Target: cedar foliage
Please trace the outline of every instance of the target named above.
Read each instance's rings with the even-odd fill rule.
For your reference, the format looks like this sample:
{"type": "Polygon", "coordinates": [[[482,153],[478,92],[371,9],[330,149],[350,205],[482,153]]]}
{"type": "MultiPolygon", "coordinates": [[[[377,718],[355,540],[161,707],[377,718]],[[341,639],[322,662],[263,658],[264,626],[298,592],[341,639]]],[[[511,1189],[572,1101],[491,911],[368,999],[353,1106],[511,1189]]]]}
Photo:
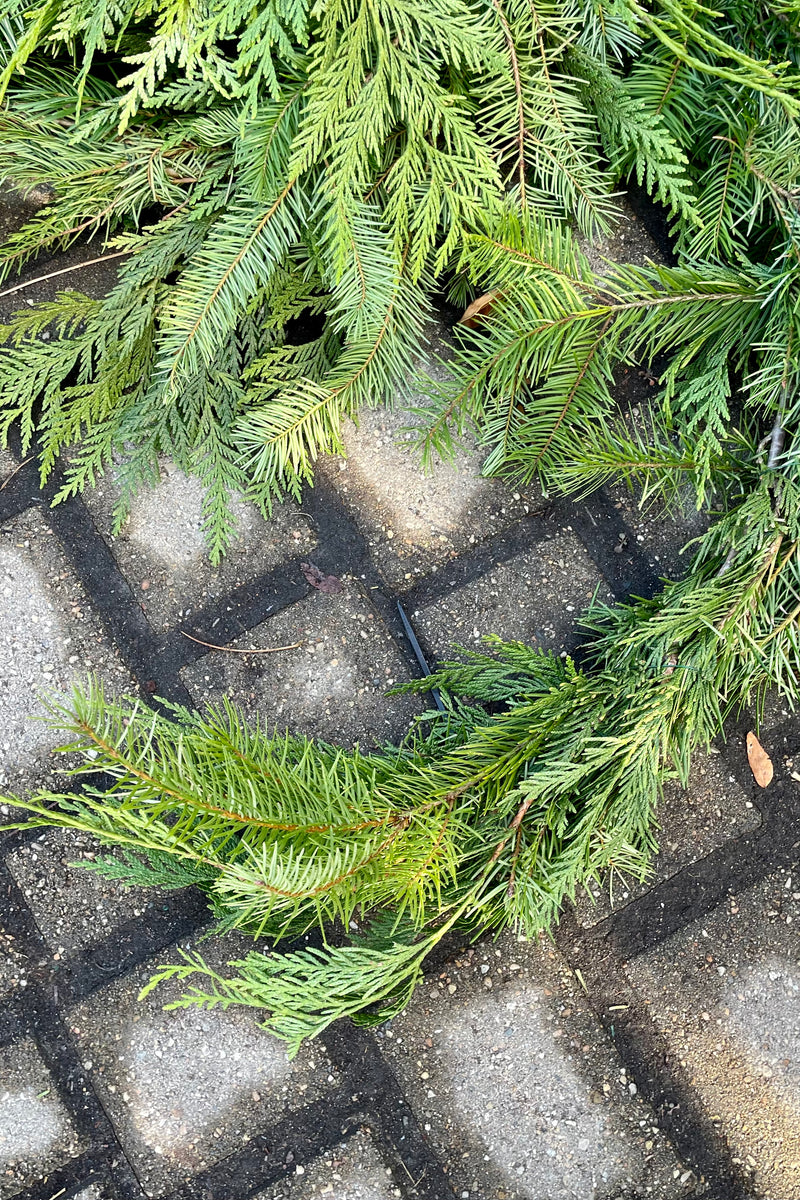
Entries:
{"type": "MultiPolygon", "coordinates": [[[[626,0],[440,0],[422,5],[415,0],[270,0],[254,7],[235,0],[100,0],[9,0],[0,30],[0,176],[23,190],[42,183],[53,188],[53,199],[0,249],[0,280],[37,255],[90,235],[123,257],[116,288],[99,302],[67,290],[42,309],[18,312],[0,335],[8,344],[0,388],[0,438],[18,423],[26,451],[38,435],[44,481],[62,450],[71,447],[61,498],[89,484],[119,456],[124,494],[116,520],[123,521],[131,493],[157,476],[158,453],[166,453],[206,482],[208,539],[216,559],[232,534],[228,497],[237,488],[264,506],[308,481],[317,454],[341,448],[341,418],[394,396],[414,373],[433,291],[447,284],[470,236],[505,221],[506,205],[574,223],[587,237],[610,228],[616,219],[615,186],[633,173],[686,222],[696,210],[684,149],[652,97],[640,97],[625,68],[651,31],[672,28],[667,9],[653,15],[626,0]],[[315,333],[298,345],[292,326],[300,317],[315,333]],[[58,335],[46,348],[39,337],[46,326],[58,335]]],[[[747,63],[732,66],[770,95],[781,90],[784,70],[747,63]]]]}
{"type": "Polygon", "coordinates": [[[124,449],[130,488],[153,472],[160,449],[207,476],[213,547],[226,541],[225,492],[244,483],[263,501],[302,484],[318,450],[338,446],[340,417],[393,391],[419,350],[428,296],[445,284],[458,301],[491,292],[494,301],[473,329],[463,328],[448,380],[427,386],[425,448],[446,453],[463,424],[473,423],[487,447],[486,470],[581,493],[620,478],[668,506],[691,497],[715,516],[686,576],[649,601],[590,609],[581,664],[497,640],[414,687],[440,689],[446,711],[427,715],[402,745],[363,754],[247,726],[235,708],[157,716],[137,702],[112,703],[93,685],[53,713],[83,755],[80,793],[22,798],[32,823],[85,829],[116,850],[95,868],[127,882],[202,887],[220,924],[277,942],[319,925],[323,944],[283,953],[254,949],[226,979],[195,957],[158,973],[187,981],[183,1003],[254,1005],[292,1050],[342,1015],[379,1021],[407,1002],[429,951],[456,925],[478,932],[512,925],[530,935],[549,926],[577,888],[613,869],[644,874],[665,780],[687,780],[692,752],[720,731],[728,714],[774,687],[793,704],[800,665],[800,488],[796,466],[798,306],[798,92],[796,2],[727,3],[721,13],[689,0],[400,4],[330,3],[110,6],[54,1],[33,11],[21,0],[3,25],[6,98],[0,137],[22,187],[56,172],[57,199],[5,249],[7,268],[94,227],[129,252],[112,300],[96,302],[72,292],[12,322],[10,365],[0,389],[6,420],[42,437],[45,474],[64,444],[79,444],[66,488],[78,487],[124,449]],[[671,224],[677,260],[669,266],[611,264],[593,271],[575,229],[588,239],[614,222],[616,186],[633,177],[662,204],[671,224]],[[658,372],[661,386],[646,417],[635,424],[613,402],[614,369],[635,362],[658,372]],[[295,346],[286,323],[309,310],[321,317],[318,337],[295,346]],[[134,68],[112,92],[117,53],[134,68]]]}

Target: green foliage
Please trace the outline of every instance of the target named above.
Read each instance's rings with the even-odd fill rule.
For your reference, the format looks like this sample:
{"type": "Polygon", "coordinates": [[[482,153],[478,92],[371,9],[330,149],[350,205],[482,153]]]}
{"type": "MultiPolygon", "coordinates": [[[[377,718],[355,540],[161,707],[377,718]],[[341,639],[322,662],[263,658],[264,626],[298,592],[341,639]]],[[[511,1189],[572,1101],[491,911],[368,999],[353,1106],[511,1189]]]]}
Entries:
{"type": "Polygon", "coordinates": [[[52,0],[42,8],[22,3],[5,32],[5,109],[0,115],[0,171],[22,190],[45,181],[56,195],[0,252],[6,273],[38,254],[94,232],[115,252],[127,252],[118,287],[95,309],[91,324],[75,330],[70,298],[55,313],[57,339],[77,337],[81,348],[44,349],[26,314],[6,334],[20,342],[0,402],[8,424],[17,419],[44,438],[43,478],[62,449],[72,447],[63,495],[82,487],[118,457],[127,461],[126,491],[151,480],[162,452],[201,475],[208,487],[208,532],[213,558],[223,552],[231,531],[227,496],[242,490],[268,509],[274,496],[299,490],[319,452],[339,447],[341,417],[392,395],[407,378],[421,349],[434,265],[442,266],[487,205],[499,202],[500,185],[491,145],[480,130],[465,88],[507,53],[493,9],[481,12],[460,0],[442,0],[434,9],[414,3],[331,3],[311,12],[293,0],[253,7],[234,4],[86,5],[52,0]],[[315,316],[323,327],[315,343],[294,347],[289,322],[315,316]],[[119,48],[132,71],[119,80],[115,56],[119,48]],[[78,76],[66,65],[72,52],[83,57],[78,76]],[[43,400],[48,419],[32,416],[43,400]]]}
{"type": "Polygon", "coordinates": [[[409,688],[437,687],[450,699],[443,713],[429,713],[401,746],[362,754],[249,726],[228,702],[201,715],[175,708],[164,718],[134,702],[108,702],[96,684],[53,710],[53,721],[75,739],[63,749],[84,759],[72,772],[85,780],[81,792],[11,799],[30,814],[27,823],[78,829],[121,851],[118,858],[101,858],[94,868],[130,883],[202,887],[221,925],[275,941],[317,924],[326,936],[323,946],[280,953],[255,949],[224,979],[197,956],[158,971],[152,984],[172,977],[190,982],[180,1004],[242,1004],[266,1010],[266,1026],[292,1049],[344,1014],[366,1022],[385,1018],[406,1004],[429,952],[456,923],[479,931],[510,926],[530,936],[548,927],[577,889],[613,870],[644,876],[654,842],[653,821],[665,780],[687,781],[693,751],[719,733],[726,715],[772,687],[793,704],[800,670],[800,496],[795,479],[742,454],[737,480],[742,497],[703,538],[688,579],[668,585],[656,598],[610,609],[595,604],[583,620],[590,632],[586,669],[529,647],[490,640],[488,654],[472,653],[409,688]],[[325,933],[332,922],[347,931],[355,917],[363,931],[331,946],[325,933]],[[111,777],[111,786],[101,791],[89,779],[99,771],[111,777]],[[479,703],[501,701],[503,708],[490,718],[479,703]]]}
{"type": "MultiPolygon", "coordinates": [[[[446,446],[448,417],[476,419],[490,448],[486,471],[547,472],[562,458],[574,426],[606,414],[611,365],[619,356],[652,353],[659,338],[631,332],[640,312],[666,312],[658,293],[682,286],[664,274],[619,272],[607,281],[560,278],[552,296],[551,255],[572,222],[585,237],[610,230],[617,218],[615,188],[633,176],[668,207],[697,289],[713,290],[726,277],[694,260],[722,258],[747,291],[755,270],[740,258],[746,238],[780,260],[769,233],[777,209],[785,226],[794,220],[798,80],[794,38],[770,6],[736,6],[723,17],[682,0],[551,0],[533,5],[526,0],[334,0],[311,7],[304,0],[111,2],[15,0],[0,27],[0,174],[23,190],[46,183],[53,198],[0,249],[0,272],[8,276],[38,255],[92,235],[122,262],[117,286],[82,323],[72,319],[79,301],[66,295],[45,308],[53,328],[26,311],[3,334],[14,343],[0,394],[3,434],[19,420],[27,443],[40,436],[42,479],[66,450],[65,496],[89,484],[114,461],[121,462],[125,499],[156,476],[159,455],[167,454],[207,484],[207,536],[215,560],[231,538],[230,493],[241,490],[264,508],[309,481],[317,454],[341,448],[341,418],[402,393],[424,345],[430,297],[460,267],[458,287],[503,288],[511,279],[507,252],[532,254],[544,263],[515,273],[516,301],[504,297],[487,332],[458,364],[453,392],[435,397],[431,445],[446,446]],[[620,310],[629,289],[633,305],[625,338],[620,310]]],[[[722,307],[688,301],[663,324],[663,346],[671,329],[722,307]]],[[[770,324],[743,318],[726,332],[742,362],[751,326],[770,324]]],[[[707,370],[692,351],[694,380],[707,370]]]]}
{"type": "Polygon", "coordinates": [[[157,974],[187,982],[183,1003],[255,1006],[292,1051],[341,1016],[378,1021],[406,1004],[430,951],[455,924],[479,932],[510,926],[530,936],[549,927],[576,889],[617,870],[645,874],[664,781],[687,781],[692,753],[720,731],[728,714],[774,687],[793,705],[800,665],[800,483],[796,442],[800,295],[798,39],[793,5],[731,1],[721,13],[687,0],[434,0],[332,0],[309,7],[302,0],[105,2],[16,0],[0,24],[0,62],[7,106],[0,114],[0,171],[21,188],[48,181],[56,196],[0,253],[4,272],[92,232],[123,258],[116,287],[100,301],[72,291],[11,318],[0,384],[0,436],[18,422],[26,450],[38,436],[43,479],[68,447],[65,497],[121,458],[124,506],[166,453],[206,480],[211,553],[220,555],[232,530],[226,498],[241,489],[267,508],[283,492],[298,494],[320,452],[341,449],[341,418],[392,396],[413,373],[434,291],[492,298],[473,328],[462,327],[447,379],[429,384],[423,408],[427,452],[447,452],[465,423],[473,424],[488,451],[484,470],[580,493],[619,479],[669,505],[691,494],[716,517],[685,580],[669,583],[655,599],[588,610],[586,659],[575,662],[497,640],[411,687],[440,689],[445,711],[426,714],[403,745],[362,753],[248,726],[235,708],[155,715],[137,701],[109,702],[94,684],[52,712],[81,756],[81,792],[14,798],[33,824],[82,829],[116,850],[93,868],[130,883],[201,887],[220,926],[271,939],[220,975],[196,955],[157,974]],[[597,264],[588,242],[615,222],[615,190],[632,178],[664,206],[677,256],[667,265],[597,264]],[[620,412],[615,384],[619,367],[646,366],[661,384],[645,411],[620,412]],[[322,945],[282,952],[273,945],[317,926],[322,945]]]}
{"type": "Polygon", "coordinates": [[[178,890],[194,885],[202,886],[211,882],[214,877],[214,869],[199,863],[178,858],[170,853],[148,850],[137,852],[120,848],[115,855],[104,855],[84,864],[85,868],[110,879],[132,887],[148,887],[153,886],[168,890],[178,890]]]}
{"type": "MultiPolygon", "coordinates": [[[[491,312],[475,331],[465,335],[447,381],[431,389],[430,400],[437,414],[425,434],[429,445],[444,451],[450,444],[449,425],[470,419],[491,448],[484,472],[512,474],[527,481],[537,473],[556,486],[575,468],[576,447],[584,444],[592,454],[600,433],[614,412],[613,371],[618,363],[648,362],[672,351],[664,401],[672,418],[684,417],[684,428],[717,445],[714,435],[727,412],[728,372],[745,367],[751,347],[762,342],[775,318],[767,299],[775,289],[776,273],[794,269],[793,265],[770,272],[748,266],[695,265],[634,267],[610,263],[602,276],[595,276],[568,230],[510,208],[489,229],[465,237],[460,267],[481,289],[490,279],[497,294],[491,312]],[[712,396],[707,391],[711,374],[717,382],[712,396]]],[[[701,493],[708,479],[698,470],[698,489],[701,493]]]]}
{"type": "Polygon", "coordinates": [[[650,11],[632,0],[623,7],[640,38],[621,76],[606,57],[577,44],[569,53],[582,94],[595,108],[598,132],[615,178],[635,177],[664,207],[672,225],[678,265],[633,267],[611,262],[592,269],[570,230],[510,198],[502,209],[487,210],[482,227],[465,234],[458,262],[458,294],[492,294],[491,310],[472,329],[462,329],[449,380],[429,388],[425,450],[447,452],[464,423],[472,423],[487,448],[484,472],[526,480],[538,475],[547,488],[584,492],[597,484],[621,478],[666,501],[691,485],[701,508],[730,482],[730,468],[766,420],[777,418],[782,430],[791,424],[798,367],[798,124],[798,39],[793,25],[772,5],[726,5],[724,13],[668,1],[650,11]],[[616,406],[614,382],[618,366],[636,364],[657,372],[663,385],[638,431],[625,424],[616,406]]]}

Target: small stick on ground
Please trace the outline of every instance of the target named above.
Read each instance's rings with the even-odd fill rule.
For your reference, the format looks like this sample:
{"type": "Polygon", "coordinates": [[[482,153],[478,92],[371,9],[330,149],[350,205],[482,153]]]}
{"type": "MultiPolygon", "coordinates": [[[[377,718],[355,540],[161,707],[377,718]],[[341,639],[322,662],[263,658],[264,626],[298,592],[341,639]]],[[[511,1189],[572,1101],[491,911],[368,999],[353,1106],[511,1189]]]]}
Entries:
{"type": "Polygon", "coordinates": [[[28,463],[32,461],[35,456],[31,454],[30,456],[18,464],[16,467],[7,478],[0,486],[0,492],[6,488],[13,479],[28,463]]]}
{"type": "Polygon", "coordinates": [[[30,279],[0,292],[0,298],[14,294],[29,287],[67,273],[114,259],[130,254],[130,251],[125,250],[103,255],[30,279]]]}
{"type": "Polygon", "coordinates": [[[233,647],[216,645],[197,638],[181,630],[182,636],[200,645],[208,648],[230,653],[245,654],[266,654],[288,650],[299,647],[304,643],[296,642],[288,645],[268,648],[256,649],[242,649],[233,647]]]}

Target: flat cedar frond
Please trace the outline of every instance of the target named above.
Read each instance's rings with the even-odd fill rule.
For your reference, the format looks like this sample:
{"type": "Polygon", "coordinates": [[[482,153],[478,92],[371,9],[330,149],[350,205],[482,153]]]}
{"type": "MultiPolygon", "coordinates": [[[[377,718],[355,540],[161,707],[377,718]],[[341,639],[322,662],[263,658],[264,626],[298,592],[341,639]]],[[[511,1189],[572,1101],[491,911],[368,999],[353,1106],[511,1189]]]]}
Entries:
{"type": "Polygon", "coordinates": [[[607,64],[576,51],[573,57],[575,73],[584,80],[585,93],[595,103],[599,132],[605,152],[610,160],[613,178],[632,177],[690,229],[698,223],[694,190],[688,172],[689,159],[670,131],[660,112],[651,110],[607,64]]]}
{"type": "Polygon", "coordinates": [[[322,951],[311,948],[280,957],[254,953],[231,965],[238,973],[230,980],[209,968],[201,957],[185,955],[185,964],[161,969],[141,995],[146,994],[154,984],[170,979],[199,979],[182,999],[169,1006],[175,1008],[196,1004],[210,1008],[238,1004],[270,1011],[263,1027],[286,1042],[291,1056],[297,1053],[304,1039],[318,1034],[339,1018],[357,1012],[361,1024],[388,1019],[406,1005],[420,977],[425,956],[454,923],[452,919],[433,934],[413,946],[400,943],[387,952],[368,947],[350,946],[322,951]]]}
{"type": "Polygon", "coordinates": [[[178,890],[191,886],[202,886],[210,884],[216,876],[214,869],[188,860],[178,858],[172,854],[153,850],[140,852],[118,848],[113,855],[99,855],[93,860],[82,863],[85,869],[127,886],[138,887],[154,886],[167,890],[178,890]]]}
{"type": "MultiPolygon", "coordinates": [[[[44,249],[65,248],[78,239],[102,234],[106,238],[126,220],[138,221],[152,204],[176,209],[187,201],[190,186],[198,181],[211,164],[212,155],[201,151],[179,126],[167,131],[135,130],[123,138],[116,137],[113,108],[100,123],[92,112],[85,124],[92,126],[83,137],[64,138],[64,115],[60,106],[50,113],[31,103],[29,90],[14,90],[7,96],[8,109],[0,113],[0,170],[8,183],[24,191],[46,179],[55,194],[21,229],[11,235],[0,250],[0,279],[5,277],[44,249]]],[[[55,100],[63,87],[60,72],[54,80],[45,74],[41,86],[53,85],[55,100]]]]}
{"type": "MultiPolygon", "coordinates": [[[[580,31],[581,21],[577,10],[558,4],[531,5],[514,1],[498,2],[493,5],[502,35],[504,52],[487,78],[482,99],[482,118],[510,181],[518,183],[521,208],[568,212],[586,234],[609,229],[617,213],[612,198],[613,177],[601,165],[597,120],[591,104],[585,104],[573,77],[568,50],[580,31]]],[[[596,49],[604,55],[604,41],[596,49]]]]}

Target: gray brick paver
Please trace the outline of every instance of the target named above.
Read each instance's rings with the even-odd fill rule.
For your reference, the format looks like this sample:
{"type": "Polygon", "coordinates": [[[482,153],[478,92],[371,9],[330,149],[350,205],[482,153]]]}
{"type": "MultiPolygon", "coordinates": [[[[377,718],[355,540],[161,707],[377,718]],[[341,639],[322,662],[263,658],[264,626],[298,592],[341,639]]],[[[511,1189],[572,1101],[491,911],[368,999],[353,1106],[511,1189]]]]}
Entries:
{"type": "MultiPolygon", "coordinates": [[[[201,482],[166,461],[161,464],[161,479],[154,488],[140,493],[132,501],[130,514],[118,535],[112,537],[113,512],[120,491],[112,474],[101,480],[96,490],[86,492],[85,500],[99,530],[111,548],[136,597],[156,630],[166,630],[177,623],[193,633],[192,615],[228,594],[232,589],[295,557],[312,557],[316,540],[308,522],[293,503],[276,504],[271,519],[265,520],[254,504],[237,499],[232,503],[237,534],[219,566],[211,565],[204,531],[203,490],[201,482]]],[[[197,635],[214,641],[208,630],[197,635]]]]}
{"type": "Polygon", "coordinates": [[[704,857],[730,840],[760,827],[761,817],[750,796],[730,774],[717,753],[706,754],[699,752],[694,756],[688,789],[683,789],[676,780],[668,784],[657,812],[657,832],[658,850],[651,862],[651,872],[645,882],[622,876],[604,880],[602,885],[591,884],[589,892],[580,892],[576,898],[577,917],[583,928],[591,928],[613,912],[622,909],[656,885],[704,857]]]}
{"type": "Polygon", "coordinates": [[[630,962],[627,974],[668,1043],[674,1062],[684,1069],[713,1119],[718,1123],[742,1172],[751,1178],[754,1195],[769,1200],[796,1200],[800,1193],[800,877],[796,870],[779,872],[695,922],[652,951],[630,962]]]}
{"type": "MultiPolygon", "coordinates": [[[[49,729],[42,719],[47,714],[39,696],[66,691],[69,686],[93,673],[103,680],[111,694],[131,688],[130,676],[106,637],[83,589],[75,578],[41,515],[33,509],[0,527],[0,788],[16,790],[44,782],[52,768],[47,751],[64,741],[63,734],[49,729]]],[[[0,823],[9,817],[0,808],[0,823]]]]}
{"type": "MultiPolygon", "coordinates": [[[[148,1196],[159,1196],[209,1165],[246,1146],[254,1135],[286,1113],[328,1095],[338,1079],[320,1043],[306,1048],[290,1063],[284,1046],[257,1026],[257,1013],[242,1008],[202,1010],[195,1008],[164,1011],[163,1005],[177,998],[186,987],[174,982],[162,986],[143,1001],[137,1001],[137,993],[159,964],[180,961],[179,947],[174,945],[140,968],[93,995],[66,1015],[83,1057],[83,1065],[110,1116],[128,1158],[134,1166],[148,1196]]],[[[229,935],[213,942],[185,945],[225,974],[225,963],[253,948],[247,939],[229,935]]]]}
{"type": "Polygon", "coordinates": [[[472,649],[483,650],[482,638],[488,634],[496,634],[509,640],[525,641],[535,647],[560,653],[575,648],[578,636],[577,620],[596,594],[600,602],[611,602],[612,595],[585,550],[571,530],[565,528],[525,552],[493,567],[489,572],[441,597],[414,609],[412,615],[416,630],[431,653],[440,661],[457,656],[453,643],[472,649]]]}
{"type": "Polygon", "coordinates": [[[660,1132],[653,1112],[639,1099],[623,1065],[590,1012],[577,981],[552,947],[520,942],[505,934],[496,945],[490,942],[466,952],[437,976],[424,981],[409,1008],[381,1032],[381,1046],[452,1178],[457,1194],[480,1200],[583,1200],[592,1197],[636,1195],[672,1200],[686,1193],[680,1177],[687,1174],[660,1132]]]}
{"type": "Polygon", "coordinates": [[[360,740],[365,745],[397,740],[407,730],[412,719],[426,707],[420,699],[406,696],[385,697],[386,688],[411,678],[408,666],[380,617],[354,579],[345,581],[341,594],[325,594],[317,591],[230,643],[238,649],[301,645],[281,652],[248,657],[237,653],[212,652],[182,671],[182,677],[197,705],[218,701],[224,693],[262,723],[351,745],[360,740]]]}
{"type": "Polygon", "coordinates": [[[0,1049],[0,1200],[7,1200],[25,1187],[32,1185],[79,1153],[84,1147],[58,1095],[56,1082],[42,1060],[32,1039],[28,1038],[0,1049]]]}
{"type": "Polygon", "coordinates": [[[315,1200],[327,1197],[331,1200],[400,1200],[402,1193],[396,1184],[391,1168],[387,1167],[369,1134],[361,1131],[333,1151],[308,1164],[298,1164],[288,1179],[258,1194],[253,1200],[315,1200]]]}
{"type": "Polygon", "coordinates": [[[0,1001],[9,996],[19,989],[21,982],[26,976],[29,964],[27,955],[20,949],[15,938],[0,927],[0,1001]]]}
{"type": "Polygon", "coordinates": [[[693,494],[686,493],[682,502],[676,502],[667,512],[662,505],[651,502],[640,508],[637,496],[621,485],[608,489],[617,509],[630,528],[639,548],[656,577],[669,580],[681,579],[687,572],[696,548],[693,544],[708,528],[707,514],[696,511],[693,494]]]}
{"type": "Polygon", "coordinates": [[[51,830],[43,833],[32,842],[21,847],[8,856],[7,863],[35,917],[36,923],[52,951],[61,958],[87,948],[101,941],[113,930],[129,920],[149,917],[156,906],[162,911],[171,904],[174,894],[155,888],[125,887],[81,866],[98,857],[98,844],[92,837],[70,830],[51,830]]]}
{"type": "Polygon", "coordinates": [[[389,409],[364,410],[356,426],[349,421],[344,428],[347,459],[328,458],[321,460],[318,471],[336,488],[367,540],[373,559],[386,581],[400,591],[472,546],[497,533],[542,504],[537,488],[513,489],[499,480],[480,475],[486,451],[467,438],[459,444],[451,462],[434,457],[426,469],[415,446],[415,435],[406,428],[414,422],[405,408],[389,409]]]}

